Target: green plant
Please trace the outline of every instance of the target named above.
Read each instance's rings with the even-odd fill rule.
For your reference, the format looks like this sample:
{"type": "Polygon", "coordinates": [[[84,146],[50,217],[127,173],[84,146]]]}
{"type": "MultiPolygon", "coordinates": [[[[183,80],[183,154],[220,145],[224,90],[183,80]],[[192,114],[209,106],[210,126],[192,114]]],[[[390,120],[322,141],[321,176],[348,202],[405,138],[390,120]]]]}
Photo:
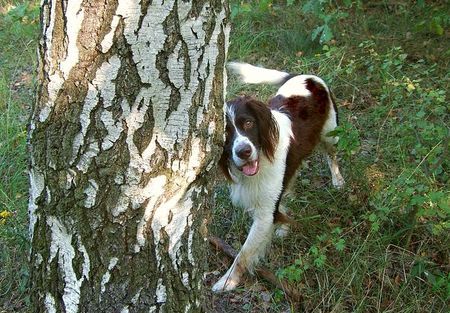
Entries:
{"type": "Polygon", "coordinates": [[[432,286],[432,290],[440,295],[446,301],[450,300],[450,272],[446,273],[439,269],[433,264],[422,258],[418,258],[415,262],[411,270],[411,276],[417,278],[424,279],[432,286]]]}
{"type": "MultiPolygon", "coordinates": [[[[428,15],[426,19],[422,20],[418,23],[417,23],[415,27],[415,31],[420,32],[426,32],[434,34],[440,36],[444,35],[445,30],[450,24],[450,18],[446,11],[442,10],[431,8],[431,14],[428,15]]],[[[424,1],[418,1],[421,3],[417,4],[422,8],[425,9],[427,6],[424,1]]]]}
{"type": "Polygon", "coordinates": [[[339,137],[337,148],[341,151],[349,158],[357,153],[360,147],[360,138],[358,130],[350,123],[347,121],[343,121],[336,129],[332,131],[327,134],[329,136],[335,136],[339,137]]]}
{"type": "MultiPolygon", "coordinates": [[[[311,33],[311,38],[314,42],[318,37],[320,44],[324,44],[334,38],[333,27],[336,22],[341,19],[348,17],[348,13],[342,11],[342,9],[338,7],[333,7],[329,0],[308,0],[302,7],[302,12],[306,14],[310,14],[316,18],[320,20],[321,25],[317,26],[311,33]]],[[[352,3],[349,1],[344,1],[345,7],[350,7],[352,3]]]]}
{"type": "Polygon", "coordinates": [[[303,279],[303,275],[309,270],[320,270],[325,268],[327,260],[327,253],[331,253],[330,247],[332,247],[339,253],[344,251],[346,244],[342,228],[336,227],[329,231],[324,232],[316,237],[316,242],[312,244],[306,254],[294,260],[292,264],[278,270],[276,275],[281,279],[285,279],[290,282],[299,282],[303,279]]]}
{"type": "Polygon", "coordinates": [[[309,269],[310,265],[302,260],[302,258],[299,258],[294,261],[294,263],[286,267],[282,268],[277,271],[277,276],[281,279],[286,279],[290,282],[296,282],[301,281],[303,275],[305,271],[309,269]]]}

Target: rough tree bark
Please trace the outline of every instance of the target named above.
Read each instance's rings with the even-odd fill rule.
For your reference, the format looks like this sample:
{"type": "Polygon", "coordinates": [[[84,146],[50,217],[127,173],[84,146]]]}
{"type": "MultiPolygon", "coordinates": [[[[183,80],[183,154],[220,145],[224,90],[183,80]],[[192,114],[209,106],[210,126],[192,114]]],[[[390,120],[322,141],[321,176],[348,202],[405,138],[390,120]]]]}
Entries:
{"type": "Polygon", "coordinates": [[[227,0],[184,1],[116,0],[107,1],[85,0],[55,1],[43,0],[41,15],[42,31],[39,49],[38,98],[32,112],[29,128],[30,172],[30,195],[31,277],[32,307],[35,312],[197,312],[202,310],[202,280],[205,269],[206,234],[205,225],[210,187],[208,177],[220,154],[223,137],[224,67],[228,39],[227,0]]]}

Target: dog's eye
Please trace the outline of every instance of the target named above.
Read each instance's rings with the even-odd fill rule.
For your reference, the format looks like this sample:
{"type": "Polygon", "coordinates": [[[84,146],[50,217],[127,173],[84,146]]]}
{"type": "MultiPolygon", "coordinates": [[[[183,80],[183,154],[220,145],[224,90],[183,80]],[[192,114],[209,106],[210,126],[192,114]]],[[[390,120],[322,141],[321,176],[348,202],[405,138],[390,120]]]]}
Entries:
{"type": "Polygon", "coordinates": [[[252,128],[253,128],[254,124],[253,122],[254,121],[249,120],[245,121],[243,126],[244,130],[248,130],[252,128]]]}

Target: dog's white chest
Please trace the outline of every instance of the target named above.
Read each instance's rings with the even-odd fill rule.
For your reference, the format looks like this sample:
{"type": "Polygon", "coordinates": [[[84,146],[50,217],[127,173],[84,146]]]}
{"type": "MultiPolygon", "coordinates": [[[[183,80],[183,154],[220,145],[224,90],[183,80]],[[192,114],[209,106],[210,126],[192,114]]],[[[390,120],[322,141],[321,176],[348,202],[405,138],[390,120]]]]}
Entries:
{"type": "Polygon", "coordinates": [[[249,183],[247,182],[243,184],[240,183],[231,185],[231,199],[233,204],[244,208],[250,211],[264,207],[273,207],[273,204],[277,201],[282,189],[282,179],[275,179],[270,182],[262,177],[254,177],[254,181],[249,183]]]}

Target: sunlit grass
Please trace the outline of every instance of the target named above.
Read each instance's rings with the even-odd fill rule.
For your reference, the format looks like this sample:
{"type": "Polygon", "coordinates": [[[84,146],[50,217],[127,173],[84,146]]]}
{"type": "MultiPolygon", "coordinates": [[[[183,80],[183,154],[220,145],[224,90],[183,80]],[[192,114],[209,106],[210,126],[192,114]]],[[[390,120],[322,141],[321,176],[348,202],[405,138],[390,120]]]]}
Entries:
{"type": "Polygon", "coordinates": [[[27,260],[29,249],[27,217],[28,181],[27,175],[26,136],[26,125],[31,104],[34,100],[34,77],[38,23],[38,10],[36,1],[24,3],[20,1],[2,1],[0,13],[0,218],[0,311],[7,312],[28,311],[28,293],[27,288],[29,273],[27,260]]]}

